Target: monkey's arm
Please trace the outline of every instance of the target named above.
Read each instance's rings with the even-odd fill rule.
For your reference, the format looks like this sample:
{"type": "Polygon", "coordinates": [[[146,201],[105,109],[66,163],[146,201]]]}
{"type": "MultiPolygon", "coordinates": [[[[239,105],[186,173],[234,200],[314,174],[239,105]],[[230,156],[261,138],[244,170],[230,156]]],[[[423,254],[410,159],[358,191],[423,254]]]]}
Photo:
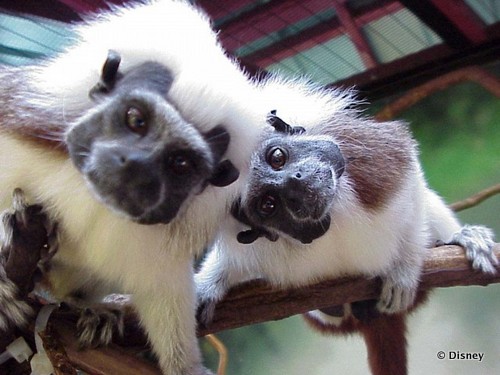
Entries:
{"type": "Polygon", "coordinates": [[[223,300],[230,288],[247,280],[258,278],[260,276],[257,272],[253,273],[250,268],[250,262],[244,265],[248,267],[241,267],[237,268],[238,261],[234,258],[231,262],[230,251],[223,251],[218,247],[222,244],[216,244],[207,255],[199,271],[195,274],[195,278],[197,299],[197,316],[199,324],[203,326],[208,324],[212,321],[217,303],[223,300]]]}

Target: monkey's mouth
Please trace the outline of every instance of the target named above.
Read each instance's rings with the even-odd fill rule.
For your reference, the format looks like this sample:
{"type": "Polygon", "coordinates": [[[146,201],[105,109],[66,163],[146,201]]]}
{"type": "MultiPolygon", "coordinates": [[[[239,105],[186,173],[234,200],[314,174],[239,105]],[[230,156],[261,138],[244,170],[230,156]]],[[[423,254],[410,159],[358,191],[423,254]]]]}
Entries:
{"type": "Polygon", "coordinates": [[[317,221],[322,219],[328,214],[328,210],[330,206],[327,202],[319,201],[318,197],[314,195],[307,196],[304,194],[303,198],[291,199],[285,200],[284,203],[287,208],[292,216],[297,220],[302,221],[317,221]]]}
{"type": "Polygon", "coordinates": [[[179,199],[171,199],[168,194],[164,185],[160,179],[137,179],[133,182],[131,179],[123,180],[122,176],[117,177],[111,173],[105,174],[93,170],[86,173],[86,180],[94,196],[102,203],[113,210],[117,214],[139,224],[149,225],[158,224],[168,224],[177,216],[184,200],[181,196],[179,199]]]}

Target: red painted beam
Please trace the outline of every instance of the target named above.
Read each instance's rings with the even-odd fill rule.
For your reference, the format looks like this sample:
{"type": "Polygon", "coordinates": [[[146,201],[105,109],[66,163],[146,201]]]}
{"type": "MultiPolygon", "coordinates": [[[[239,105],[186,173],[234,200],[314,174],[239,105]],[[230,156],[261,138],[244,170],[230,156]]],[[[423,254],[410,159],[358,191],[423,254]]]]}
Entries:
{"type": "Polygon", "coordinates": [[[241,46],[266,36],[271,33],[276,32],[327,9],[332,9],[332,0],[311,0],[306,2],[294,0],[287,0],[285,1],[273,1],[244,14],[237,18],[227,23],[221,25],[221,31],[220,36],[226,49],[232,51],[241,46]]]}
{"type": "Polygon", "coordinates": [[[77,21],[81,19],[78,14],[74,10],[57,0],[43,0],[43,6],[41,0],[24,0],[22,1],[1,1],[0,6],[1,8],[15,13],[30,14],[41,17],[60,21],[64,22],[77,21]]]}
{"type": "Polygon", "coordinates": [[[72,9],[79,14],[82,14],[96,11],[96,10],[105,6],[103,1],[95,0],[88,0],[84,1],[78,0],[57,0],[61,3],[67,6],[72,9]]]}
{"type": "Polygon", "coordinates": [[[439,11],[449,19],[462,33],[469,41],[475,44],[483,42],[487,39],[485,28],[486,26],[482,20],[461,0],[456,0],[452,1],[446,0],[430,0],[439,11]]]}
{"type": "Polygon", "coordinates": [[[355,46],[366,68],[372,68],[377,65],[377,61],[370,47],[356,23],[356,22],[352,17],[349,10],[346,6],[346,0],[332,0],[341,24],[345,29],[345,31],[349,36],[352,42],[355,46]]]}
{"type": "Polygon", "coordinates": [[[200,6],[209,14],[211,18],[215,20],[223,17],[233,12],[237,11],[246,6],[255,2],[252,0],[233,0],[229,1],[225,0],[199,0],[195,3],[200,6]]]}
{"type": "MultiPolygon", "coordinates": [[[[340,35],[344,34],[341,25],[337,20],[321,23],[304,31],[298,35],[291,36],[267,47],[259,50],[254,53],[244,56],[242,60],[251,64],[259,66],[264,68],[269,65],[325,42],[340,35]]],[[[375,20],[403,9],[403,6],[397,1],[388,1],[383,6],[366,8],[357,13],[352,15],[358,27],[360,27],[375,20]]]]}
{"type": "Polygon", "coordinates": [[[80,15],[89,13],[93,13],[101,9],[108,9],[110,4],[117,4],[117,5],[129,2],[132,0],[58,0],[58,2],[63,4],[70,8],[80,15]]]}

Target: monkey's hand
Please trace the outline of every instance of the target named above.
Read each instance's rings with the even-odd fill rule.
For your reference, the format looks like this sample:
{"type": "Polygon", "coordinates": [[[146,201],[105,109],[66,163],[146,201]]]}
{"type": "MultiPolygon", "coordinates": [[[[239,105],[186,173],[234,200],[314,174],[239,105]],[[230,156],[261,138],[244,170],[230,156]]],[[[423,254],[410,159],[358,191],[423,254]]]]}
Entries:
{"type": "Polygon", "coordinates": [[[465,225],[458,232],[454,233],[451,239],[446,244],[464,247],[467,259],[472,262],[472,267],[485,273],[494,274],[496,273],[495,265],[499,263],[493,251],[494,241],[494,235],[492,230],[483,226],[473,226],[465,225]]]}
{"type": "Polygon", "coordinates": [[[209,298],[198,297],[198,302],[197,313],[196,318],[200,327],[205,327],[209,325],[213,320],[215,312],[215,308],[218,302],[217,300],[209,298]]]}
{"type": "Polygon", "coordinates": [[[383,280],[381,296],[377,305],[378,310],[383,313],[391,314],[401,312],[406,310],[412,306],[415,299],[418,286],[418,282],[412,282],[412,280],[398,280],[392,277],[385,278],[384,276],[383,280]]]}
{"type": "Polygon", "coordinates": [[[42,211],[42,207],[38,205],[28,205],[21,189],[14,189],[12,208],[3,212],[0,218],[0,244],[1,248],[0,259],[0,331],[24,324],[27,316],[31,313],[31,309],[23,299],[33,290],[36,276],[40,273],[38,267],[41,259],[48,256],[49,238],[48,219],[42,211]]]}

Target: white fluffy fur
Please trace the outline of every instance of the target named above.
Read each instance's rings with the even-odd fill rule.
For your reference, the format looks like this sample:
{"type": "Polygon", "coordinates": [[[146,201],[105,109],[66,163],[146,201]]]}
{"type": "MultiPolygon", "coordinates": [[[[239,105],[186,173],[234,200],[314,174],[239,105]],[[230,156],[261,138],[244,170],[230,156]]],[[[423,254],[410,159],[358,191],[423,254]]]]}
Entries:
{"type": "MultiPolygon", "coordinates": [[[[170,375],[204,375],[195,335],[195,300],[192,265],[193,256],[204,248],[211,240],[238,188],[238,182],[226,188],[207,187],[203,193],[193,198],[172,224],[145,226],[133,223],[112,213],[92,196],[83,179],[66,156],[3,132],[0,137],[0,156],[2,163],[0,170],[0,209],[8,208],[12,190],[22,188],[30,201],[42,204],[54,220],[59,223],[60,241],[58,253],[54,258],[50,276],[54,294],[61,299],[77,288],[98,283],[111,288],[94,290],[96,298],[118,286],[121,291],[133,294],[135,305],[165,374],[170,375]]],[[[168,98],[186,120],[191,121],[201,132],[225,124],[232,138],[226,156],[243,172],[260,133],[259,124],[265,125],[265,113],[249,110],[255,90],[235,64],[227,58],[219,45],[206,17],[185,2],[161,0],[126,8],[120,8],[89,20],[87,25],[76,26],[77,38],[73,47],[35,71],[30,80],[36,89],[34,97],[22,98],[40,107],[50,106],[66,113],[81,114],[92,106],[87,93],[98,80],[109,49],[117,51],[122,57],[121,71],[148,60],[162,63],[173,72],[173,84],[168,98]]]]}

